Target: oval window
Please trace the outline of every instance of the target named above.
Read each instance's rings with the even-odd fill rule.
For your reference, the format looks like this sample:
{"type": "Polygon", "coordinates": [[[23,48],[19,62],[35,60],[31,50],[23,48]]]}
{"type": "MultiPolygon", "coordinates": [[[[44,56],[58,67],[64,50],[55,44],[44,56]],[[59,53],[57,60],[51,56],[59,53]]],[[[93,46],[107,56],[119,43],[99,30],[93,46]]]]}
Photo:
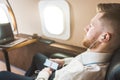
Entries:
{"type": "Polygon", "coordinates": [[[48,32],[51,34],[59,35],[62,34],[62,33],[64,29],[64,22],[63,24],[64,21],[63,16],[63,12],[59,7],[55,6],[48,6],[50,7],[46,7],[44,10],[44,14],[43,12],[44,18],[45,26],[48,32]]]}
{"type": "Polygon", "coordinates": [[[40,19],[41,23],[41,28],[43,35],[45,35],[47,37],[55,38],[64,40],[68,40],[70,37],[70,11],[69,6],[66,0],[40,0],[39,7],[40,18],[41,20],[40,19]]]}

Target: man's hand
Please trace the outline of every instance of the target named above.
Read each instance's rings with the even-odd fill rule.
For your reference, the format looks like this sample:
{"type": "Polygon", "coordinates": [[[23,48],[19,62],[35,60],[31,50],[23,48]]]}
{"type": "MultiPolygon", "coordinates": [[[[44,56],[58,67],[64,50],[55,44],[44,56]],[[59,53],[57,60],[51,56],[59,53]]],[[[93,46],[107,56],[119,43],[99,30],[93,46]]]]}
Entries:
{"type": "Polygon", "coordinates": [[[60,66],[60,67],[64,65],[64,59],[50,59],[50,60],[55,62],[59,64],[60,66]]]}
{"type": "Polygon", "coordinates": [[[35,80],[48,80],[49,76],[52,74],[52,70],[49,68],[45,68],[41,70],[38,74],[35,80]]]}
{"type": "Polygon", "coordinates": [[[52,69],[51,69],[47,67],[47,68],[42,69],[42,71],[45,71],[49,73],[50,76],[52,73],[52,69]]]}

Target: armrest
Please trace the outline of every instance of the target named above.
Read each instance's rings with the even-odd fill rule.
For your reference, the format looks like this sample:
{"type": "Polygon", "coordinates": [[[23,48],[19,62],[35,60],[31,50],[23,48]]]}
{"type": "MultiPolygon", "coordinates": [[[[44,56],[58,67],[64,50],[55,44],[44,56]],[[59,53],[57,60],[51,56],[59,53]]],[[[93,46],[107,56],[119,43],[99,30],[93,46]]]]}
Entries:
{"type": "Polygon", "coordinates": [[[74,56],[63,53],[55,53],[51,55],[50,58],[60,58],[61,59],[69,57],[73,57],[74,56]]]}

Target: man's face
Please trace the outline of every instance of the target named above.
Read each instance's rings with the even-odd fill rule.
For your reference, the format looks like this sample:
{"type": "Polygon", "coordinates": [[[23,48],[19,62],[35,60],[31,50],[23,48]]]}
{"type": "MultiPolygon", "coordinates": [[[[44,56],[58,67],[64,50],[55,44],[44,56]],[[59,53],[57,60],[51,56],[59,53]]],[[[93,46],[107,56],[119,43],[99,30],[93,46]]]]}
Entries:
{"type": "Polygon", "coordinates": [[[94,46],[96,46],[97,48],[97,46],[93,43],[98,42],[97,41],[99,37],[101,33],[102,34],[103,29],[104,29],[102,25],[102,21],[100,21],[101,16],[102,18],[103,13],[97,13],[95,17],[93,17],[93,18],[88,26],[85,28],[86,34],[83,41],[83,45],[88,48],[92,46],[90,45],[93,45],[94,44],[94,46]]]}

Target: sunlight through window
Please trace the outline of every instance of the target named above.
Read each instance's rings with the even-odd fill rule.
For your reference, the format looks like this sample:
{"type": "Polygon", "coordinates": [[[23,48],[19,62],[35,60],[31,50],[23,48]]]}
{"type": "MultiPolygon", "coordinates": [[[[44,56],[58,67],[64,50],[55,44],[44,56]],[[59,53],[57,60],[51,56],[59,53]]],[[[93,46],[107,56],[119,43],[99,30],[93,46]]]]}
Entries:
{"type": "Polygon", "coordinates": [[[1,8],[0,6],[0,23],[8,23],[9,21],[5,11],[2,6],[1,8]]]}
{"type": "Polygon", "coordinates": [[[69,5],[66,0],[40,0],[39,6],[39,10],[40,16],[41,26],[42,34],[47,37],[54,38],[58,39],[67,40],[70,38],[70,12],[69,5]]]}
{"type": "Polygon", "coordinates": [[[46,7],[43,14],[44,14],[44,16],[45,26],[48,32],[52,34],[58,35],[62,33],[64,29],[64,23],[62,22],[64,22],[63,18],[63,14],[62,10],[59,10],[61,9],[55,6],[48,6],[50,7],[46,7]]]}

